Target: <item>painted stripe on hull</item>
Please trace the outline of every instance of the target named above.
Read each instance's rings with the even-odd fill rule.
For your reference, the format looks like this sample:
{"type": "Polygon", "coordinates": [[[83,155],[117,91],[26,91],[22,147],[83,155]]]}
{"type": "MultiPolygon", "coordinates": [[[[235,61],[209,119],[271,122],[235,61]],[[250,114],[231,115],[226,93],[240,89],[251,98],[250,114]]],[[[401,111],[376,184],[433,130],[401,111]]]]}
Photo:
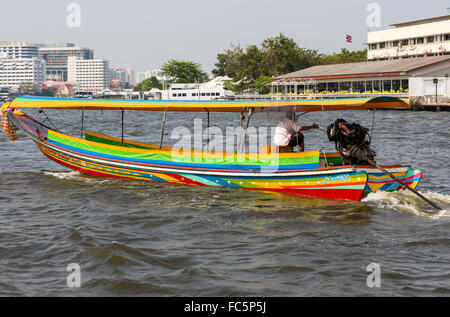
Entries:
{"type": "Polygon", "coordinates": [[[328,176],[307,176],[301,177],[297,176],[287,177],[280,177],[276,180],[270,179],[262,180],[258,179],[258,185],[266,187],[246,186],[249,184],[256,184],[255,177],[251,178],[245,177],[235,179],[229,178],[225,179],[219,176],[211,176],[203,177],[196,175],[191,178],[189,174],[162,173],[143,173],[138,171],[95,165],[87,161],[73,160],[69,157],[63,158],[56,155],[43,146],[40,146],[41,151],[48,157],[58,163],[69,168],[74,169],[87,174],[104,177],[113,177],[143,179],[198,186],[218,186],[237,187],[255,190],[273,191],[322,198],[333,199],[360,200],[364,190],[367,180],[367,174],[363,173],[343,173],[334,175],[336,183],[326,183],[334,180],[328,176]],[[341,185],[337,180],[340,175],[344,180],[341,185]],[[152,175],[159,175],[157,179],[152,175]]]}

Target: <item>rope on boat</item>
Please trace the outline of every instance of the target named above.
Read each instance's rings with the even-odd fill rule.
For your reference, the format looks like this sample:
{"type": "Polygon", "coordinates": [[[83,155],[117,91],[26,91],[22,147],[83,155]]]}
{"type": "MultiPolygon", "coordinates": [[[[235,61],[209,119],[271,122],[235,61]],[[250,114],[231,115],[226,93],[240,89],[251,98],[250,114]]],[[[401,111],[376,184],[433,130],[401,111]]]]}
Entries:
{"type": "Polygon", "coordinates": [[[59,130],[53,123],[49,118],[42,108],[39,110],[39,114],[40,113],[44,114],[46,121],[48,121],[51,126],[52,124],[53,129],[58,132],[59,130]]]}

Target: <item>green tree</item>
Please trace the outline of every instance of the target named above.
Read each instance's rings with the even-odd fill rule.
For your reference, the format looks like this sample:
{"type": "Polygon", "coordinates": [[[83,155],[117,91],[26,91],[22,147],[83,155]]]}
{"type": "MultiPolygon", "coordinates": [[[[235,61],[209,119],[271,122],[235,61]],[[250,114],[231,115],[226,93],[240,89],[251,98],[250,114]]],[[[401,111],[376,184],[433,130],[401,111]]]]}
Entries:
{"type": "Polygon", "coordinates": [[[202,69],[200,64],[192,61],[188,61],[176,60],[172,59],[167,62],[161,67],[162,74],[164,74],[171,81],[177,83],[193,83],[197,79],[202,78],[206,79],[207,75],[202,69]]]}
{"type": "Polygon", "coordinates": [[[42,89],[42,92],[38,95],[44,96],[53,97],[55,96],[57,92],[57,88],[55,87],[50,87],[46,89],[42,89]]]}
{"type": "Polygon", "coordinates": [[[313,50],[301,48],[294,40],[280,33],[279,35],[271,38],[267,38],[263,41],[262,46],[265,58],[264,59],[263,66],[265,74],[271,76],[276,76],[287,73],[292,72],[312,66],[318,63],[319,57],[317,50],[313,50]]]}
{"type": "Polygon", "coordinates": [[[154,88],[158,89],[162,89],[162,85],[161,84],[156,77],[152,76],[152,77],[146,79],[137,85],[132,89],[135,91],[149,91],[154,88]]]}
{"type": "Polygon", "coordinates": [[[341,52],[337,53],[329,54],[327,55],[325,54],[320,57],[320,64],[335,64],[348,63],[363,62],[367,61],[367,49],[358,51],[350,51],[342,47],[341,52]]]}
{"type": "Polygon", "coordinates": [[[234,79],[238,79],[240,70],[242,69],[242,61],[245,54],[243,50],[240,46],[233,46],[233,44],[231,49],[227,49],[224,53],[219,53],[217,56],[217,63],[215,64],[216,68],[212,70],[213,75],[218,76],[226,76],[234,79]]]}
{"type": "Polygon", "coordinates": [[[271,77],[269,76],[261,76],[254,81],[254,86],[260,93],[265,94],[269,93],[270,91],[271,77]]]}

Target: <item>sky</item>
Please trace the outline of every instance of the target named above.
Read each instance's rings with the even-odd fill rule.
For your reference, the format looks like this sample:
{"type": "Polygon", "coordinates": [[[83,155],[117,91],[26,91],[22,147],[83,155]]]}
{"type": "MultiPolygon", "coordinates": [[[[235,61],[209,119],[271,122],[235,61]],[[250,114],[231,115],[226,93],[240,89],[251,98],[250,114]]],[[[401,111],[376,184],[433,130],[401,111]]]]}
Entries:
{"type": "Polygon", "coordinates": [[[25,41],[35,43],[51,43],[68,42],[95,50],[95,58],[108,59],[112,67],[132,68],[138,71],[157,69],[170,59],[190,60],[200,63],[209,74],[214,67],[217,55],[234,45],[260,45],[264,39],[282,33],[294,39],[301,47],[318,50],[322,53],[338,52],[342,48],[353,50],[364,49],[369,27],[367,19],[374,11],[368,11],[368,5],[375,3],[379,10],[380,24],[369,29],[374,30],[387,28],[392,24],[413,20],[448,15],[449,0],[324,0],[320,1],[268,0],[168,0],[162,1],[144,0],[89,0],[2,1],[0,8],[0,41],[25,41]],[[353,43],[346,43],[346,34],[353,36],[353,43]]]}

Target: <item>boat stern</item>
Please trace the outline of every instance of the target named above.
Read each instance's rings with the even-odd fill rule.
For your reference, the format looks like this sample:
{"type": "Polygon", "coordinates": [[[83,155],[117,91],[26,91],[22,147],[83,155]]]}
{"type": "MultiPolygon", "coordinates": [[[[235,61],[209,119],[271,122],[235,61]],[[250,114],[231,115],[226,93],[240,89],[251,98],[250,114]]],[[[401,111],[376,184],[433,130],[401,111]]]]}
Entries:
{"type": "MultiPolygon", "coordinates": [[[[378,170],[367,170],[368,176],[369,177],[364,193],[366,195],[370,193],[374,193],[380,191],[392,192],[404,189],[406,188],[403,185],[394,180],[389,176],[385,174],[378,170]]],[[[394,167],[392,168],[385,168],[390,172],[413,189],[417,187],[422,177],[422,172],[419,170],[414,170],[409,167],[404,167],[403,169],[398,167],[394,167]]]]}

